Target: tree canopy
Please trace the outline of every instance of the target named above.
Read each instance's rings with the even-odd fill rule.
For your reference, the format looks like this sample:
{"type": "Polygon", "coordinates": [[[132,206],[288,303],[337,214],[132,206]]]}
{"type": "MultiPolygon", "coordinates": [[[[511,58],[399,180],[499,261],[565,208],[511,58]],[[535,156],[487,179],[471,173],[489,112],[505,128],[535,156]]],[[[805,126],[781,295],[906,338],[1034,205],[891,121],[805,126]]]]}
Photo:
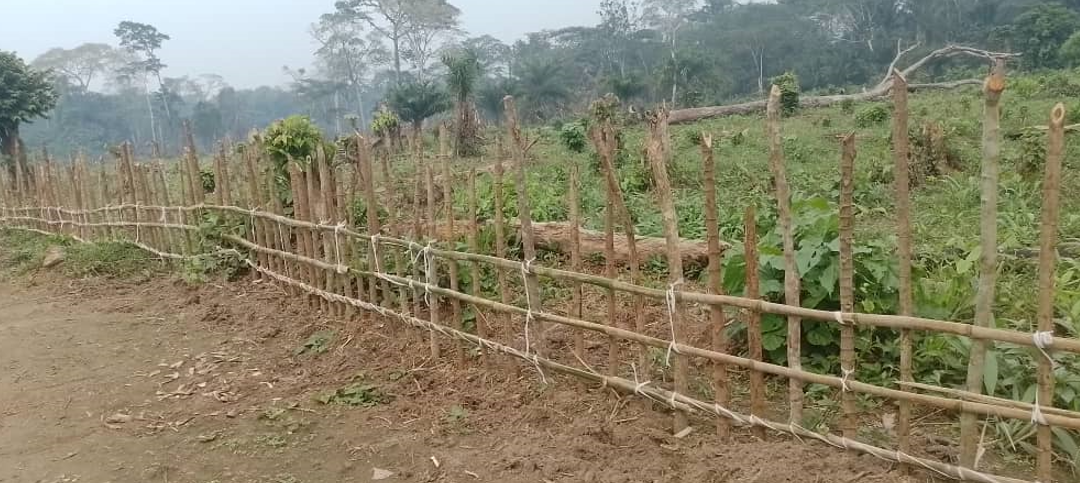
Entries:
{"type": "Polygon", "coordinates": [[[13,52],[0,51],[0,149],[0,153],[7,156],[15,156],[18,143],[20,125],[45,116],[55,107],[58,97],[53,85],[49,71],[32,68],[13,52]]]}

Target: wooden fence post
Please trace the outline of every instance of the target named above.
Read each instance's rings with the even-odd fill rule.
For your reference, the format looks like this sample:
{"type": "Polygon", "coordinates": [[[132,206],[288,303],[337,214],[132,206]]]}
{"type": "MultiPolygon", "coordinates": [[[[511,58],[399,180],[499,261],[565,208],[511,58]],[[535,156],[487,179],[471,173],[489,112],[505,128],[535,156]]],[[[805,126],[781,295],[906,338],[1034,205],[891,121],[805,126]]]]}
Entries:
{"type": "MultiPolygon", "coordinates": [[[[578,162],[571,159],[569,169],[569,182],[568,199],[570,223],[570,269],[574,272],[581,272],[580,232],[581,228],[579,181],[580,176],[578,162]]],[[[583,290],[581,282],[571,282],[571,293],[572,297],[570,311],[571,317],[581,319],[583,306],[583,290]]],[[[583,361],[585,360],[584,332],[579,330],[574,332],[574,350],[576,357],[583,361]]]]}
{"type": "MultiPolygon", "coordinates": [[[[625,201],[615,166],[615,159],[618,146],[617,134],[610,119],[603,119],[600,124],[591,130],[591,137],[599,155],[606,183],[607,208],[611,218],[610,227],[605,247],[607,253],[605,257],[609,262],[606,266],[610,272],[608,276],[612,278],[616,277],[614,258],[614,225],[616,216],[623,229],[627,243],[628,259],[630,270],[630,283],[635,284],[640,282],[640,260],[637,244],[636,228],[625,201]]],[[[645,321],[644,299],[635,293],[631,302],[635,320],[634,329],[642,333],[646,330],[645,321]]],[[[638,370],[645,374],[649,374],[651,370],[647,349],[640,346],[637,359],[638,370]]],[[[612,358],[617,358],[617,351],[612,354],[612,358]]]]}
{"type": "MultiPolygon", "coordinates": [[[[709,135],[703,134],[701,140],[701,148],[703,159],[703,179],[706,209],[705,218],[708,253],[708,285],[710,293],[720,295],[724,294],[721,262],[722,252],[719,231],[715,161],[715,154],[713,148],[713,138],[709,135]]],[[[722,305],[709,305],[709,321],[712,349],[717,352],[727,353],[728,347],[726,332],[727,319],[722,305]]],[[[717,404],[727,408],[730,398],[730,393],[728,385],[729,378],[726,364],[718,362],[713,364],[713,380],[714,398],[717,404]]],[[[717,421],[717,434],[722,438],[728,438],[730,431],[730,420],[720,417],[717,421]]]]}
{"type": "MultiPolygon", "coordinates": [[[[760,294],[756,208],[752,204],[746,208],[744,220],[745,297],[751,300],[760,300],[760,294]]],[[[764,361],[761,322],[762,316],[758,310],[751,309],[747,311],[748,349],[750,359],[757,362],[764,361]]],[[[758,417],[764,417],[765,405],[764,375],[759,371],[751,370],[749,375],[750,381],[751,415],[758,417]]],[[[764,427],[756,426],[751,429],[755,437],[763,440],[765,436],[764,427]]]]}
{"type": "MultiPolygon", "coordinates": [[[[992,327],[994,318],[993,309],[996,282],[998,241],[997,231],[999,164],[1001,154],[1000,135],[1001,96],[1005,88],[1005,64],[1003,59],[998,59],[984,86],[985,107],[984,112],[981,215],[980,220],[981,241],[980,274],[975,311],[975,325],[981,327],[992,327]]],[[[961,415],[961,443],[960,462],[962,466],[975,469],[979,436],[976,414],[966,412],[961,415]]],[[[983,393],[985,359],[989,342],[979,339],[972,339],[966,385],[967,392],[983,393]]]]}
{"type": "MultiPolygon", "coordinates": [[[[1047,347],[1039,347],[1044,357],[1038,357],[1038,396],[1035,401],[1035,407],[1053,408],[1054,398],[1054,362],[1049,353],[1054,329],[1055,266],[1057,254],[1058,230],[1060,211],[1060,195],[1064,142],[1064,123],[1066,113],[1064,105],[1059,103],[1053,108],[1049,125],[1049,135],[1045,176],[1043,186],[1043,200],[1039,260],[1038,285],[1037,334],[1035,338],[1047,347]]],[[[1037,419],[1042,415],[1034,414],[1037,426],[1037,476],[1039,481],[1053,482],[1053,466],[1052,427],[1037,419]]]]}
{"type": "MultiPolygon", "coordinates": [[[[667,171],[667,166],[670,160],[670,142],[668,130],[669,112],[666,107],[661,107],[658,111],[648,114],[649,134],[646,146],[647,156],[656,185],[656,192],[660,206],[666,243],[669,280],[667,307],[672,340],[667,357],[674,362],[674,392],[686,395],[688,387],[688,362],[685,356],[674,350],[675,344],[683,342],[685,329],[682,325],[681,309],[676,292],[683,283],[683,269],[678,226],[678,219],[673,198],[673,192],[667,171]]],[[[684,430],[688,424],[686,411],[675,410],[673,432],[678,433],[684,430]]]]}
{"type": "MultiPolygon", "coordinates": [[[[507,121],[508,138],[511,139],[513,159],[516,165],[517,177],[516,187],[517,191],[518,216],[521,225],[520,229],[524,260],[522,267],[522,271],[529,314],[542,311],[542,301],[538,277],[530,267],[536,258],[535,240],[530,210],[525,162],[527,145],[519,126],[515,103],[513,96],[508,96],[503,99],[507,121]]],[[[544,356],[546,351],[544,337],[545,333],[543,321],[532,319],[531,315],[527,315],[525,332],[526,336],[526,352],[538,356],[544,356]]]]}
{"type": "MultiPolygon", "coordinates": [[[[476,169],[470,169],[468,176],[468,207],[470,223],[468,237],[468,247],[470,252],[480,254],[479,241],[479,230],[477,218],[477,202],[476,169]]],[[[473,260],[470,264],[470,284],[471,294],[476,297],[482,297],[481,269],[479,262],[473,260]]],[[[474,305],[476,332],[481,339],[488,339],[487,325],[480,306],[474,305]]],[[[490,356],[482,346],[480,352],[484,369],[490,369],[490,356]]]]}
{"type": "MultiPolygon", "coordinates": [[[[911,210],[910,193],[910,160],[908,110],[908,85],[906,80],[898,70],[893,71],[893,95],[894,109],[892,139],[894,159],[894,174],[896,197],[897,250],[899,269],[899,316],[910,316],[914,314],[912,287],[912,262],[913,240],[910,214],[911,210]]],[[[911,447],[910,437],[912,404],[907,401],[898,401],[898,419],[896,427],[898,438],[898,450],[904,453],[910,453],[911,447]]],[[[908,329],[901,329],[900,379],[902,383],[913,381],[912,359],[913,353],[912,332],[908,329]]]]}
{"type": "MultiPolygon", "coordinates": [[[[767,131],[769,146],[769,164],[774,179],[775,191],[778,206],[779,224],[782,232],[785,268],[785,304],[792,306],[800,306],[800,277],[795,257],[795,244],[791,208],[791,196],[786,174],[781,131],[781,91],[779,86],[773,85],[767,104],[767,131]]],[[[801,371],[801,318],[796,316],[788,316],[787,349],[788,367],[801,371]]],[[[789,388],[790,422],[794,424],[802,424],[804,392],[803,394],[803,382],[796,379],[789,379],[789,388]]]]}
{"type": "MultiPolygon", "coordinates": [[[[439,124],[439,157],[443,175],[442,183],[448,241],[447,245],[450,250],[456,250],[457,236],[455,228],[454,192],[452,187],[454,180],[450,166],[450,145],[449,140],[450,136],[446,124],[439,124]]],[[[451,321],[450,326],[456,330],[462,330],[463,324],[460,301],[451,297],[451,321]]],[[[450,289],[455,292],[459,292],[459,269],[457,260],[447,260],[450,289]]],[[[454,342],[453,349],[455,362],[460,366],[464,366],[465,360],[464,348],[462,342],[454,342]]]]}
{"type": "MultiPolygon", "coordinates": [[[[839,209],[840,275],[839,281],[841,313],[846,314],[854,313],[854,253],[853,249],[854,227],[854,167],[856,155],[855,136],[853,132],[842,139],[842,153],[840,165],[841,180],[839,209]]],[[[842,432],[845,438],[853,439],[857,437],[856,395],[846,388],[846,382],[854,375],[856,362],[855,347],[855,329],[846,316],[842,316],[840,352],[841,369],[845,386],[841,388],[841,398],[843,417],[841,424],[842,432]]]]}

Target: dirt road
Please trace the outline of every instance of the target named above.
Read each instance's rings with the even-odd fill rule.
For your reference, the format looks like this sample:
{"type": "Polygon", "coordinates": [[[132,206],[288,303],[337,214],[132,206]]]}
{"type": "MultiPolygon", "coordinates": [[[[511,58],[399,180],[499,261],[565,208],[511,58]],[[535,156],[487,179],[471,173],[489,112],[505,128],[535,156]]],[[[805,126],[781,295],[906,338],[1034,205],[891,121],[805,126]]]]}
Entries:
{"type": "Polygon", "coordinates": [[[283,483],[401,481],[492,482],[798,482],[905,481],[883,463],[781,438],[759,443],[741,434],[736,444],[717,441],[705,420],[691,437],[675,440],[667,431],[668,416],[646,404],[565,380],[542,387],[528,371],[481,371],[476,363],[467,371],[423,360],[423,339],[371,319],[346,323],[323,320],[273,287],[249,282],[193,288],[176,281],[153,279],[138,281],[70,281],[45,276],[34,288],[21,281],[0,283],[0,482],[102,482],[283,483]]]}

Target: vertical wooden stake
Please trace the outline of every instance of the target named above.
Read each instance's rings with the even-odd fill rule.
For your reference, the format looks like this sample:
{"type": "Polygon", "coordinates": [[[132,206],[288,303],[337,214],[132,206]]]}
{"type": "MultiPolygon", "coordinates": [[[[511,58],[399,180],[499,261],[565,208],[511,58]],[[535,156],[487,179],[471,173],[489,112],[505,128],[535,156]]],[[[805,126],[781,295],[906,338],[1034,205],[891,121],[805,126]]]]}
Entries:
{"type": "MultiPolygon", "coordinates": [[[[706,211],[705,216],[708,251],[708,284],[710,292],[717,295],[724,295],[721,261],[722,253],[719,231],[718,210],[716,187],[715,156],[713,148],[713,140],[710,135],[702,134],[701,147],[703,159],[703,177],[706,211]]],[[[727,321],[723,305],[710,305],[709,310],[709,321],[713,351],[727,354],[728,344],[726,333],[727,321]]],[[[726,364],[715,362],[713,366],[713,385],[716,403],[723,407],[728,407],[730,399],[730,393],[728,385],[729,378],[726,364]]],[[[730,433],[730,421],[726,418],[718,418],[717,423],[718,437],[727,438],[730,433]]]]}
{"type": "MultiPolygon", "coordinates": [[[[469,251],[473,253],[480,253],[479,242],[479,230],[477,218],[477,198],[476,175],[475,169],[470,169],[468,176],[468,207],[470,224],[468,238],[469,251]]],[[[479,262],[471,261],[470,266],[471,294],[476,297],[482,297],[481,271],[479,262]]],[[[474,306],[476,330],[477,335],[482,339],[488,339],[487,324],[479,306],[474,306]]],[[[482,365],[486,369],[490,369],[490,358],[485,350],[481,348],[482,365]]]]}
{"type": "MultiPolygon", "coordinates": [[[[618,143],[617,134],[610,119],[605,119],[591,131],[591,136],[600,158],[607,189],[608,209],[612,211],[612,227],[608,235],[605,248],[608,252],[605,257],[610,261],[608,277],[615,278],[614,259],[614,217],[618,217],[626,238],[630,271],[630,284],[638,284],[640,277],[640,259],[637,247],[637,236],[633,220],[627,207],[617,175],[615,160],[618,143]]],[[[645,321],[644,298],[635,293],[632,297],[632,309],[635,320],[634,330],[645,334],[645,321]]],[[[651,370],[647,347],[638,346],[637,369],[644,374],[649,374],[651,370]]],[[[614,359],[618,357],[616,351],[610,355],[614,359]]]]}
{"type": "MultiPolygon", "coordinates": [[[[521,225],[520,229],[524,261],[522,271],[525,281],[525,290],[529,312],[542,312],[542,304],[539,280],[535,273],[527,267],[536,260],[535,236],[533,230],[528,192],[525,162],[527,145],[519,126],[515,103],[512,96],[506,96],[504,102],[508,133],[513,145],[512,151],[517,170],[517,193],[518,215],[521,225]]],[[[545,333],[543,322],[537,320],[529,321],[527,316],[526,338],[531,344],[527,344],[526,351],[542,357],[546,352],[544,337],[545,333]]]]}
{"type": "MultiPolygon", "coordinates": [[[[1052,335],[1054,331],[1055,268],[1057,253],[1058,231],[1060,212],[1060,196],[1064,141],[1064,123],[1066,113],[1064,105],[1060,103],[1053,108],[1051,115],[1045,176],[1043,186],[1043,199],[1038,279],[1039,290],[1037,315],[1038,333],[1052,335]]],[[[1052,428],[1038,420],[1037,439],[1038,452],[1037,459],[1037,476],[1039,481],[1053,482],[1053,463],[1052,428]]],[[[1053,408],[1054,392],[1053,360],[1039,353],[1037,378],[1038,396],[1035,405],[1047,408],[1053,408]]],[[[1044,336],[1035,336],[1041,340],[1044,336]]],[[[1049,351],[1049,347],[1041,350],[1049,351]]]]}
{"type": "MultiPolygon", "coordinates": [[[[893,71],[893,94],[894,110],[892,140],[895,165],[894,170],[896,197],[897,249],[899,268],[899,316],[913,316],[912,267],[913,240],[910,214],[911,210],[910,195],[910,159],[908,111],[908,83],[898,70],[893,71]]],[[[907,401],[899,401],[897,426],[898,448],[901,453],[910,454],[911,450],[910,434],[911,428],[911,403],[907,401]]],[[[904,328],[901,332],[900,382],[913,382],[912,358],[913,353],[912,331],[904,328]]]]}
{"type": "MultiPolygon", "coordinates": [[[[982,194],[980,223],[981,239],[980,275],[975,308],[975,326],[992,328],[994,319],[993,310],[996,282],[998,241],[997,228],[999,169],[1001,152],[1000,137],[1001,96],[1005,88],[1005,62],[999,58],[984,85],[985,108],[984,115],[982,181],[982,194]]],[[[977,414],[963,413],[961,419],[961,441],[960,464],[971,469],[975,467],[979,434],[977,414]]],[[[966,385],[967,392],[983,393],[985,360],[989,341],[973,338],[971,345],[966,385]]]]}
{"type": "MultiPolygon", "coordinates": [[[[744,218],[744,253],[746,282],[745,287],[745,297],[752,300],[760,299],[757,226],[756,221],[756,209],[754,205],[749,205],[746,210],[744,218]]],[[[748,337],[748,350],[750,359],[757,361],[763,361],[763,345],[762,340],[761,313],[756,310],[749,310],[747,323],[748,337]]],[[[763,374],[758,371],[751,370],[749,374],[750,382],[751,414],[758,417],[765,417],[765,391],[763,374]]],[[[750,431],[759,439],[765,439],[764,427],[756,426],[750,431]]]]}
{"type": "MultiPolygon", "coordinates": [[[[605,269],[604,273],[606,278],[614,280],[618,278],[617,270],[615,262],[615,214],[614,199],[615,195],[610,184],[605,189],[606,200],[604,216],[605,224],[605,242],[604,247],[605,269]]],[[[606,291],[606,309],[607,325],[611,327],[618,327],[618,294],[615,289],[609,287],[606,291]]],[[[613,375],[618,375],[619,369],[619,346],[620,340],[614,336],[609,336],[608,341],[607,371],[613,375]]],[[[648,380],[648,372],[641,376],[648,380]]]]}
{"type": "MultiPolygon", "coordinates": [[[[383,201],[388,213],[388,230],[391,237],[400,238],[402,233],[400,216],[401,212],[397,206],[395,183],[391,175],[388,158],[391,156],[390,147],[386,147],[379,156],[384,192],[383,201]]],[[[402,277],[407,277],[402,260],[402,253],[395,246],[392,257],[395,274],[402,277]]],[[[399,286],[398,296],[401,313],[408,313],[408,288],[399,286]]]]}
{"type": "MultiPolygon", "coordinates": [[[[775,185],[775,195],[778,204],[779,222],[782,233],[785,265],[785,303],[790,306],[800,306],[800,277],[795,257],[795,247],[791,208],[790,191],[787,180],[782,143],[780,115],[781,108],[780,104],[781,92],[780,87],[773,85],[767,105],[767,130],[769,145],[769,162],[775,185]]],[[[787,350],[788,366],[795,370],[801,370],[801,318],[796,316],[788,316],[787,350]]],[[[790,423],[802,424],[804,394],[802,381],[792,378],[789,382],[790,423]]]]}
{"type": "MultiPolygon", "coordinates": [[[[495,249],[497,258],[507,259],[507,244],[505,230],[504,197],[504,170],[503,159],[504,155],[500,152],[494,168],[494,207],[495,229],[495,249]]],[[[497,280],[501,304],[511,304],[511,295],[508,288],[508,282],[506,272],[496,266],[497,280]]]]}
{"type": "MultiPolygon", "coordinates": [[[[840,166],[841,176],[839,228],[840,236],[840,288],[841,312],[847,314],[854,313],[854,256],[853,249],[854,227],[854,166],[856,154],[855,135],[851,133],[842,139],[842,154],[840,166]]],[[[846,323],[841,326],[841,367],[844,381],[848,381],[855,372],[855,330],[852,324],[846,323]]],[[[845,438],[856,439],[857,431],[856,399],[854,393],[842,388],[842,405],[843,419],[841,423],[842,432],[845,438]]]]}
{"type": "MultiPolygon", "coordinates": [[[[310,221],[310,212],[307,202],[308,196],[305,174],[294,160],[290,159],[288,167],[290,175],[294,204],[294,217],[299,220],[310,221]]],[[[297,229],[298,251],[305,256],[311,257],[313,253],[311,233],[305,229],[297,229]]],[[[297,278],[309,284],[313,283],[314,279],[313,270],[310,266],[302,264],[298,266],[297,278]]],[[[308,304],[315,307],[317,303],[313,297],[307,296],[308,304]]]]}
{"type": "MultiPolygon", "coordinates": [[[[432,163],[425,163],[425,180],[427,200],[426,208],[429,227],[428,239],[430,243],[434,243],[438,238],[437,219],[435,215],[435,194],[434,177],[432,163]]],[[[426,280],[428,284],[437,284],[438,280],[437,264],[433,256],[426,252],[421,257],[425,265],[426,280]]],[[[436,325],[440,324],[439,297],[433,293],[427,293],[430,322],[436,325]]],[[[432,358],[439,359],[441,351],[439,337],[436,332],[430,331],[430,346],[432,358]]]]}
{"type": "MultiPolygon", "coordinates": [[[[672,335],[672,344],[681,343],[684,339],[685,329],[682,325],[682,311],[675,294],[679,286],[683,284],[683,269],[678,226],[678,219],[673,198],[673,192],[667,170],[670,159],[670,140],[668,130],[669,112],[665,106],[648,116],[649,132],[646,149],[648,159],[656,185],[656,192],[660,206],[666,243],[669,278],[669,307],[667,308],[672,335]]],[[[674,392],[686,395],[688,387],[688,362],[686,357],[672,349],[669,354],[674,363],[674,392]]],[[[676,410],[674,418],[674,432],[679,433],[688,426],[686,411],[676,410]]]]}
{"type": "MultiPolygon", "coordinates": [[[[328,156],[320,146],[316,155],[319,177],[319,210],[318,217],[320,223],[337,224],[334,195],[332,170],[328,156]]],[[[335,265],[342,264],[347,266],[346,252],[341,245],[347,243],[338,233],[331,233],[325,230],[320,230],[323,250],[324,260],[335,265]]],[[[323,289],[329,292],[337,293],[339,275],[333,271],[325,271],[323,282],[323,289]]],[[[333,315],[342,316],[345,310],[341,303],[331,303],[327,307],[333,315]]]]}
{"type": "MultiPolygon", "coordinates": [[[[455,229],[455,217],[452,185],[454,181],[450,167],[449,134],[445,124],[439,126],[440,146],[440,152],[439,157],[441,161],[443,176],[442,184],[448,235],[448,245],[450,250],[456,250],[457,236],[455,229]]],[[[460,301],[455,298],[450,298],[452,313],[451,327],[457,330],[461,330],[463,325],[460,301]]],[[[450,289],[455,292],[459,291],[459,269],[457,261],[452,259],[447,261],[450,280],[449,281],[450,289]]],[[[464,348],[462,342],[455,342],[453,348],[455,361],[459,366],[464,365],[465,359],[464,348]]]]}
{"type": "Polygon", "coordinates": [[[219,205],[225,205],[225,192],[227,189],[227,182],[225,174],[224,162],[224,155],[225,151],[224,144],[219,143],[219,153],[213,157],[214,181],[214,202],[219,205]]]}
{"type": "MultiPolygon", "coordinates": [[[[367,139],[357,136],[361,174],[364,183],[367,226],[368,235],[379,235],[382,228],[379,217],[378,202],[375,191],[374,168],[374,157],[370,151],[367,139]]],[[[389,285],[386,281],[371,279],[369,285],[369,293],[372,303],[383,303],[384,300],[388,300],[390,295],[389,285]],[[377,290],[377,285],[382,287],[381,296],[377,290]]],[[[365,243],[369,246],[368,255],[369,263],[372,269],[377,265],[381,270],[383,265],[378,256],[378,248],[369,240],[365,243]]]]}
{"type": "MultiPolygon", "coordinates": [[[[579,164],[571,159],[569,170],[570,182],[568,196],[570,223],[570,242],[571,272],[581,272],[581,260],[580,237],[581,224],[579,186],[579,164]]],[[[577,319],[582,319],[583,299],[582,283],[574,281],[571,286],[572,297],[570,311],[570,317],[577,319]]],[[[577,329],[574,333],[574,347],[575,355],[581,360],[585,360],[585,353],[584,332],[577,329]]]]}

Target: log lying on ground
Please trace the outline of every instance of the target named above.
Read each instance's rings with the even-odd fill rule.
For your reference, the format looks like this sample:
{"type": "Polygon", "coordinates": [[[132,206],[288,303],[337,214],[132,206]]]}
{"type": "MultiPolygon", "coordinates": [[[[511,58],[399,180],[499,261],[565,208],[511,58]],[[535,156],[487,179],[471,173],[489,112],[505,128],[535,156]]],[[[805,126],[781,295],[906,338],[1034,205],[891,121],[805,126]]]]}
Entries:
{"type": "MultiPolygon", "coordinates": [[[[897,64],[906,54],[917,48],[918,44],[903,50],[898,49],[898,53],[889,67],[883,80],[875,86],[858,93],[842,95],[816,96],[801,97],[800,107],[807,108],[826,107],[845,102],[854,102],[871,101],[885,97],[891,92],[893,81],[891,75],[897,64]]],[[[692,122],[696,120],[764,112],[766,105],[766,100],[762,100],[738,104],[684,109],[671,111],[670,123],[675,124],[692,122]]],[[[958,56],[969,56],[988,60],[1013,58],[1020,54],[993,52],[956,45],[949,45],[928,54],[900,72],[903,77],[907,78],[933,60],[958,56]]],[[[923,84],[909,84],[908,91],[952,89],[964,86],[982,85],[983,79],[966,79],[964,80],[923,84]]]]}
{"type": "MultiPolygon", "coordinates": [[[[543,223],[532,223],[538,247],[564,254],[570,254],[570,224],[566,222],[547,222],[543,223]]],[[[605,235],[601,232],[583,228],[579,230],[581,255],[583,259],[596,258],[602,259],[604,255],[605,235]]],[[[708,258],[708,246],[705,240],[681,239],[679,247],[684,264],[704,265],[708,258]]],[[[666,255],[665,239],[659,238],[636,236],[639,255],[643,263],[651,258],[666,255]]],[[[629,259],[629,252],[625,238],[617,237],[615,245],[615,260],[620,263],[626,263],[629,259]]],[[[449,227],[444,223],[439,223],[435,230],[440,240],[446,241],[449,237],[449,227]]],[[[731,245],[721,242],[721,250],[727,250],[731,245]]],[[[516,229],[520,228],[514,221],[510,225],[516,229]]]]}

